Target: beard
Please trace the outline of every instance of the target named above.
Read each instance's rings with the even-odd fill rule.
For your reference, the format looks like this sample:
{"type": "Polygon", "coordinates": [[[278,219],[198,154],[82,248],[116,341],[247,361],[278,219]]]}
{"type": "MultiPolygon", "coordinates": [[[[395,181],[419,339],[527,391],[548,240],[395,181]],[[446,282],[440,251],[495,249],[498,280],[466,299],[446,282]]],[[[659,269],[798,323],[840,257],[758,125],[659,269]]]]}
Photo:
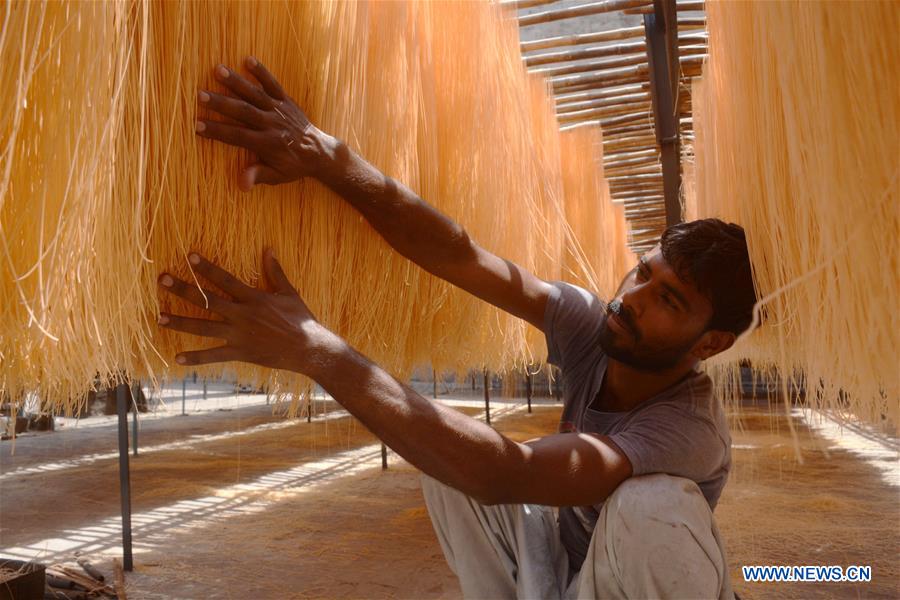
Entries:
{"type": "Polygon", "coordinates": [[[643,336],[629,313],[623,309],[621,301],[615,300],[607,304],[606,314],[600,332],[599,341],[601,348],[607,356],[636,370],[647,372],[657,372],[664,371],[676,366],[690,350],[699,337],[690,341],[672,346],[656,347],[649,347],[642,342],[643,336]],[[630,337],[613,330],[609,324],[609,320],[612,315],[616,316],[618,321],[628,330],[630,337]]]}

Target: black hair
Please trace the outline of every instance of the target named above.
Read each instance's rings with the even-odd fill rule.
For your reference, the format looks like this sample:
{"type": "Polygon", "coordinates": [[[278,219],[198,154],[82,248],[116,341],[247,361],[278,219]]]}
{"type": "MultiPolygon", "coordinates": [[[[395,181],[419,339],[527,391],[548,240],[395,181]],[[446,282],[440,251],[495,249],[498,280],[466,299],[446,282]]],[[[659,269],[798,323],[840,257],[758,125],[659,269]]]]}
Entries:
{"type": "Polygon", "coordinates": [[[738,336],[749,327],[752,321],[752,311],[757,300],[744,229],[733,223],[726,223],[718,219],[710,218],[676,224],[666,229],[661,238],[661,249],[663,257],[682,281],[695,287],[712,302],[713,314],[706,328],[712,330],[729,331],[738,336]]]}

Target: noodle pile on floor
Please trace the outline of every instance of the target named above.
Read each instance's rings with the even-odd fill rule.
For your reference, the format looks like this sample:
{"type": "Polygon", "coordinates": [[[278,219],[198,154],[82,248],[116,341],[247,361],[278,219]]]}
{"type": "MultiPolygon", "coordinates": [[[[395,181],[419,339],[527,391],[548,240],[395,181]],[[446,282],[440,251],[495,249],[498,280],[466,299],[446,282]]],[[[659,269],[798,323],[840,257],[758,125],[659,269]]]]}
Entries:
{"type": "Polygon", "coordinates": [[[740,224],[745,228],[762,304],[763,326],[718,361],[724,383],[733,382],[735,360],[750,359],[756,371],[777,370],[784,378],[801,373],[807,402],[814,407],[835,409],[880,424],[885,416],[897,427],[900,392],[897,363],[900,332],[898,254],[900,167],[900,99],[897,86],[900,45],[896,33],[900,20],[895,4],[887,2],[747,2],[739,3],[707,3],[710,53],[702,79],[694,84],[695,164],[685,172],[696,179],[685,183],[687,219],[714,215],[740,224]]]}
{"type": "MultiPolygon", "coordinates": [[[[126,376],[155,380],[184,373],[172,363],[176,350],[219,344],[156,328],[159,310],[199,316],[204,313],[158,293],[155,279],[163,269],[194,282],[186,256],[196,249],[249,283],[258,285],[262,248],[272,246],[292,281],[319,319],[392,373],[404,378],[415,365],[431,364],[439,371],[486,367],[497,372],[542,360],[545,351],[538,331],[429,275],[393,252],[350,206],[313,180],[241,194],[236,187],[236,174],[252,160],[246,152],[194,136],[198,89],[222,91],[211,75],[219,62],[236,67],[251,53],[268,66],[318,127],[340,138],[381,169],[463,224],[478,243],[547,279],[563,278],[611,294],[629,263],[622,213],[614,211],[597,170],[599,131],[561,136],[544,82],[525,74],[516,26],[494,3],[158,2],[135,0],[119,3],[13,2],[4,4],[0,52],[3,62],[2,139],[3,157],[0,190],[0,390],[17,402],[24,391],[38,391],[47,410],[72,411],[93,379],[126,376]]],[[[203,376],[229,375],[267,384],[274,393],[303,391],[308,381],[243,364],[196,369],[203,376]]]]}

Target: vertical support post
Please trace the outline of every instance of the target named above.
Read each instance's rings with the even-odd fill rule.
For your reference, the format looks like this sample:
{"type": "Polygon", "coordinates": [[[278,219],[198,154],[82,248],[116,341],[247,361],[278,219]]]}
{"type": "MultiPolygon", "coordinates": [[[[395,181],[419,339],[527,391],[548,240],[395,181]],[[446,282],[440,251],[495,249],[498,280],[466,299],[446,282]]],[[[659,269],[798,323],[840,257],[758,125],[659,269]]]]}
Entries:
{"type": "Polygon", "coordinates": [[[132,450],[134,457],[138,456],[138,423],[137,412],[136,407],[132,414],[133,417],[132,422],[132,450]]]}
{"type": "Polygon", "coordinates": [[[182,386],[182,416],[186,416],[186,377],[183,377],[182,386]]]}
{"type": "Polygon", "coordinates": [[[489,426],[491,424],[490,409],[490,395],[489,374],[487,369],[484,369],[483,374],[484,390],[485,408],[486,422],[489,426]]]}
{"type": "Polygon", "coordinates": [[[527,407],[528,413],[532,413],[532,375],[526,366],[526,377],[525,382],[527,403],[527,407]]]}
{"type": "Polygon", "coordinates": [[[433,377],[433,398],[436,399],[437,397],[437,386],[436,373],[434,369],[433,369],[432,373],[433,377]]]}
{"type": "Polygon", "coordinates": [[[386,446],[382,441],[381,446],[382,468],[384,470],[388,469],[387,456],[387,448],[386,446]]]}
{"type": "Polygon", "coordinates": [[[655,0],[655,13],[644,14],[644,23],[650,82],[651,101],[654,115],[656,138],[660,149],[667,227],[683,221],[679,196],[681,184],[679,127],[675,97],[678,87],[677,72],[678,66],[677,25],[675,0],[655,0]]]}
{"type": "Polygon", "coordinates": [[[116,387],[118,427],[119,465],[121,510],[122,524],[123,562],[124,571],[133,571],[131,517],[130,484],[130,469],[128,451],[128,424],[127,419],[129,390],[127,384],[121,383],[116,387]]]}
{"type": "MultiPolygon", "coordinates": [[[[207,392],[208,394],[207,385],[207,380],[205,377],[203,380],[202,397],[204,401],[207,400],[207,392]]],[[[267,394],[267,405],[268,403],[268,392],[267,394]]]]}
{"type": "Polygon", "coordinates": [[[311,424],[313,405],[313,400],[312,393],[311,391],[309,397],[308,395],[307,412],[307,422],[311,424]]]}

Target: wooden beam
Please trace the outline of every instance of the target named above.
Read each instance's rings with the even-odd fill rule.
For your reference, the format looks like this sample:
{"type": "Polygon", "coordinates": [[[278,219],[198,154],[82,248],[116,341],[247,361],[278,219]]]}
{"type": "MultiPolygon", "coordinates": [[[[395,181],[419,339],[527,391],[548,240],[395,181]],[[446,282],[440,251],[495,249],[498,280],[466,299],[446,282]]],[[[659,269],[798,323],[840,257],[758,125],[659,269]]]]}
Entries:
{"type": "Polygon", "coordinates": [[[675,95],[677,91],[679,62],[677,40],[677,33],[675,0],[655,0],[655,13],[643,15],[647,41],[647,56],[650,67],[651,94],[657,140],[660,148],[660,159],[662,164],[664,192],[667,214],[667,222],[670,226],[682,221],[681,206],[679,197],[681,184],[680,163],[680,150],[678,126],[675,119],[675,95]]]}

